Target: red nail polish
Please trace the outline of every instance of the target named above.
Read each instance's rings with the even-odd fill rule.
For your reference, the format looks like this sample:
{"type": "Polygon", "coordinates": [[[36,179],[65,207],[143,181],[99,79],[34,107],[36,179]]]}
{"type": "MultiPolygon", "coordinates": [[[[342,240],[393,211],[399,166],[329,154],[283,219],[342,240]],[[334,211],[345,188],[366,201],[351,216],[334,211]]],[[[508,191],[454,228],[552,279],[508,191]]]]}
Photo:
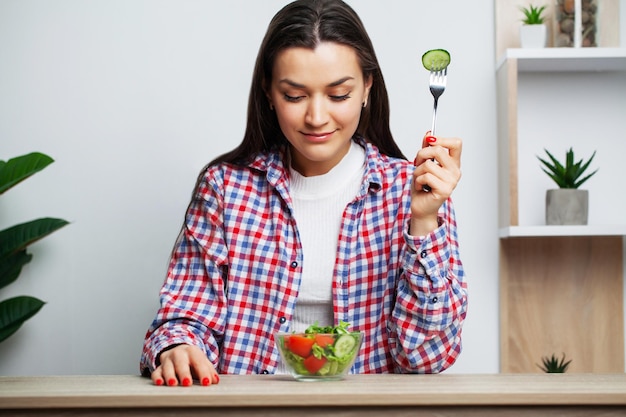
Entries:
{"type": "Polygon", "coordinates": [[[155,385],[159,386],[163,385],[163,381],[162,379],[158,379],[156,380],[155,381],[155,385]]]}
{"type": "Polygon", "coordinates": [[[177,383],[176,379],[172,378],[168,380],[168,384],[169,386],[173,386],[177,385],[177,383]]]}
{"type": "Polygon", "coordinates": [[[432,136],[427,136],[426,138],[427,142],[432,143],[436,142],[436,137],[432,136]]]}
{"type": "Polygon", "coordinates": [[[219,375],[216,374],[215,377],[216,384],[219,383],[220,380],[219,375]]]}
{"type": "Polygon", "coordinates": [[[208,386],[210,383],[210,379],[207,377],[206,377],[202,379],[202,385],[204,386],[208,386]]]}
{"type": "Polygon", "coordinates": [[[191,381],[189,378],[184,378],[182,382],[182,385],[185,386],[190,386],[192,382],[191,381]]]}

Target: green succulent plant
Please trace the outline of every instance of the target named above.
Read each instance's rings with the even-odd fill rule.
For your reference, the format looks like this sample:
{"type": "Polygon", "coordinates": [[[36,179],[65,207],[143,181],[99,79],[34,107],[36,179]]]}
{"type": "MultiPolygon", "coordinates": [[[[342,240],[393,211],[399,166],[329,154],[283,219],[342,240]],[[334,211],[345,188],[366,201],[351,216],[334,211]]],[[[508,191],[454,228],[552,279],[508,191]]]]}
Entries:
{"type": "Polygon", "coordinates": [[[551,357],[542,357],[542,365],[536,365],[546,373],[565,373],[572,360],[565,361],[565,354],[563,353],[562,359],[558,359],[553,353],[551,357]]]}
{"type": "Polygon", "coordinates": [[[520,7],[520,9],[524,15],[524,19],[522,19],[523,24],[532,25],[543,24],[545,20],[543,13],[547,7],[545,5],[538,7],[532,6],[534,5],[529,5],[529,7],[520,7]]]}
{"type": "Polygon", "coordinates": [[[582,176],[589,167],[596,153],[595,150],[589,159],[584,163],[582,159],[574,163],[574,153],[571,147],[566,153],[565,163],[563,164],[556,159],[550,152],[544,149],[550,160],[550,162],[542,158],[538,157],[542,165],[542,170],[561,188],[574,189],[578,188],[598,171],[598,169],[583,177],[582,176]]]}
{"type": "MultiPolygon", "coordinates": [[[[23,267],[32,260],[32,255],[26,251],[27,246],[37,241],[69,223],[65,220],[53,218],[42,218],[19,224],[0,231],[0,289],[16,281],[23,267]]],[[[0,343],[17,331],[25,321],[31,318],[42,308],[45,303],[37,298],[29,296],[18,296],[0,301],[0,343]]],[[[0,161],[0,195],[17,184],[43,169],[53,162],[52,158],[44,154],[36,152],[13,158],[7,161],[0,161]]]]}

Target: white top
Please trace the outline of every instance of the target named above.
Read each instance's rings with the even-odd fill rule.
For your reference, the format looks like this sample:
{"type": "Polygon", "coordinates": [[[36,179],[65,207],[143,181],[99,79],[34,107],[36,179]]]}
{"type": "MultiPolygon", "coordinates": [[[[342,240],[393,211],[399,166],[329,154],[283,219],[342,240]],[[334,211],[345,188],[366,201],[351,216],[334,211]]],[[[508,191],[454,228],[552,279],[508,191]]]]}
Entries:
{"type": "Polygon", "coordinates": [[[338,164],[326,174],[317,176],[305,177],[290,168],[291,182],[290,186],[294,209],[294,214],[303,249],[302,281],[290,330],[299,332],[317,321],[320,326],[333,325],[332,284],[339,232],[342,216],[348,203],[354,200],[359,190],[364,173],[365,153],[364,149],[353,141],[350,150],[338,164]]]}

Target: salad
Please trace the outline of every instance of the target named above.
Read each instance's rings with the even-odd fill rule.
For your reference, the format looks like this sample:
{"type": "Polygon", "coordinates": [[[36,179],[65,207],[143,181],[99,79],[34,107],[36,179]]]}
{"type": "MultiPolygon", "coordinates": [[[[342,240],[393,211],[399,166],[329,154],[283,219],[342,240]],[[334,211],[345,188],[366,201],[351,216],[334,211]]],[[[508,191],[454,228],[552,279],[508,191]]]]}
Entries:
{"type": "Polygon", "coordinates": [[[304,333],[280,334],[277,338],[277,343],[285,361],[295,374],[303,376],[311,376],[330,377],[343,374],[352,365],[361,342],[361,333],[348,331],[349,323],[343,321],[337,326],[330,326],[320,327],[317,323],[308,327],[304,333]]]}

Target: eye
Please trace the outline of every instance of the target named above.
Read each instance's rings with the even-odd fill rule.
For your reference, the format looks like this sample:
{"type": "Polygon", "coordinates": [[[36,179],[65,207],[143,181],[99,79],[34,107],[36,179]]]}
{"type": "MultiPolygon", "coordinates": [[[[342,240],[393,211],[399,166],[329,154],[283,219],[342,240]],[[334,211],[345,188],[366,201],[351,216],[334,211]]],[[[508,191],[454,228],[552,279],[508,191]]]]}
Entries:
{"type": "Polygon", "coordinates": [[[295,103],[300,101],[303,97],[304,96],[291,96],[287,94],[283,94],[284,99],[288,102],[290,102],[295,103]]]}
{"type": "Polygon", "coordinates": [[[344,95],[332,95],[330,96],[331,100],[341,102],[339,101],[344,101],[350,98],[350,93],[348,93],[344,95]]]}

